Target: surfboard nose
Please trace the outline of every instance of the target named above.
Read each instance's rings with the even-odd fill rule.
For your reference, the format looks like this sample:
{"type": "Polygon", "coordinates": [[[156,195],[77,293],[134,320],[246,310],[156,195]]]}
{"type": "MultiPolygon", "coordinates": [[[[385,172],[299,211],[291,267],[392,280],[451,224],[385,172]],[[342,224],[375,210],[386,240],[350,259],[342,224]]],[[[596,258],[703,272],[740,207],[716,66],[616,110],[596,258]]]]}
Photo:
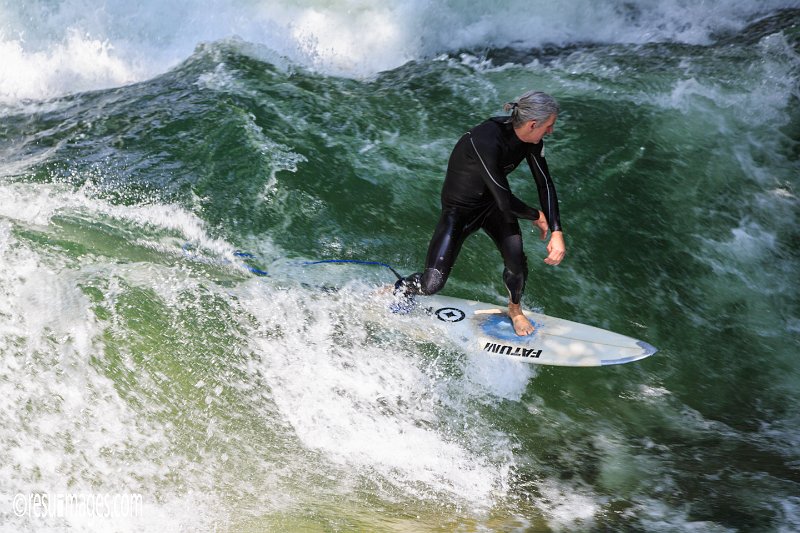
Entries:
{"type": "Polygon", "coordinates": [[[658,349],[646,342],[642,341],[638,341],[637,344],[639,346],[645,350],[644,356],[649,356],[655,354],[658,350],[658,349]]]}

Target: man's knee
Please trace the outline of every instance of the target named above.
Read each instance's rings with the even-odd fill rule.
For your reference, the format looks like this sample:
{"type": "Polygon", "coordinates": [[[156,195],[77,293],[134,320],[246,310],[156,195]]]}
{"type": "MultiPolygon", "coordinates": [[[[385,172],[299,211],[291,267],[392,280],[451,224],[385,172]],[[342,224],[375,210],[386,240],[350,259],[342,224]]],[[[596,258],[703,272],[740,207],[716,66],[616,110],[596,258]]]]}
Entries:
{"type": "Polygon", "coordinates": [[[428,268],[422,275],[420,281],[420,289],[422,294],[431,295],[440,291],[444,286],[446,282],[446,276],[438,270],[433,268],[428,268]]]}
{"type": "Polygon", "coordinates": [[[441,290],[444,286],[446,281],[446,276],[436,269],[430,268],[421,273],[416,273],[400,280],[395,285],[395,292],[400,292],[408,296],[417,294],[430,295],[434,294],[441,290]]]}

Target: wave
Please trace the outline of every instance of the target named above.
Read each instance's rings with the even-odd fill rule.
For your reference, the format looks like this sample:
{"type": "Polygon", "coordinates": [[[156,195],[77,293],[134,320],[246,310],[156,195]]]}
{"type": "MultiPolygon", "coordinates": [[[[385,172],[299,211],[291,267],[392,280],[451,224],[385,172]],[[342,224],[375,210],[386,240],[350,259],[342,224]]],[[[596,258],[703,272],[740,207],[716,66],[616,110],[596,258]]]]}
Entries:
{"type": "Polygon", "coordinates": [[[358,0],[310,0],[261,3],[244,0],[177,0],[169,3],[147,0],[134,4],[121,0],[110,0],[97,6],[83,0],[66,0],[55,5],[45,0],[0,4],[0,103],[43,99],[70,93],[118,86],[148,79],[167,70],[188,57],[197,44],[235,37],[266,47],[293,62],[326,74],[364,78],[413,60],[455,51],[502,47],[536,48],[546,45],[563,46],[574,43],[624,43],[673,42],[704,44],[723,34],[737,31],[760,17],[784,8],[800,7],[798,0],[720,0],[698,3],[685,0],[610,1],[588,6],[581,0],[558,2],[511,0],[501,7],[473,0],[415,0],[393,3],[358,0]]]}

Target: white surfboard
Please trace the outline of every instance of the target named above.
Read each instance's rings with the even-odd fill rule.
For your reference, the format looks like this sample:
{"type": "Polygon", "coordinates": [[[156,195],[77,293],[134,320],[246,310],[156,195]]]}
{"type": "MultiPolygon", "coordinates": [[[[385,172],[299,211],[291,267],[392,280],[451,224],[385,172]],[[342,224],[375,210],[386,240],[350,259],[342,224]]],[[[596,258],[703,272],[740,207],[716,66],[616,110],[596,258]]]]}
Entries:
{"type": "Polygon", "coordinates": [[[657,349],[646,342],[598,328],[529,311],[524,311],[535,327],[534,333],[523,337],[516,335],[506,309],[491,304],[438,295],[415,297],[413,309],[393,307],[393,312],[420,314],[443,327],[453,339],[469,350],[482,352],[492,356],[507,357],[534,364],[586,367],[620,364],[639,360],[656,353],[657,349]]]}

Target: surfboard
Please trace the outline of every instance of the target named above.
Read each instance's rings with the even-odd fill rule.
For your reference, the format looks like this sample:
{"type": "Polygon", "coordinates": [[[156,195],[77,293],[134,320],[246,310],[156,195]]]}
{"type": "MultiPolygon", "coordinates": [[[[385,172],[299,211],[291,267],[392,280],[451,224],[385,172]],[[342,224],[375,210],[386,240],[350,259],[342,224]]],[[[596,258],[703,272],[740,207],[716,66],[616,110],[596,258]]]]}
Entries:
{"type": "Polygon", "coordinates": [[[506,309],[491,304],[438,295],[414,297],[410,306],[396,305],[389,307],[393,313],[418,315],[445,330],[450,337],[470,351],[477,351],[491,356],[506,357],[533,364],[575,367],[590,367],[622,364],[640,360],[656,353],[657,349],[646,342],[599,328],[529,311],[523,311],[535,327],[534,333],[523,337],[516,335],[506,309]]]}

